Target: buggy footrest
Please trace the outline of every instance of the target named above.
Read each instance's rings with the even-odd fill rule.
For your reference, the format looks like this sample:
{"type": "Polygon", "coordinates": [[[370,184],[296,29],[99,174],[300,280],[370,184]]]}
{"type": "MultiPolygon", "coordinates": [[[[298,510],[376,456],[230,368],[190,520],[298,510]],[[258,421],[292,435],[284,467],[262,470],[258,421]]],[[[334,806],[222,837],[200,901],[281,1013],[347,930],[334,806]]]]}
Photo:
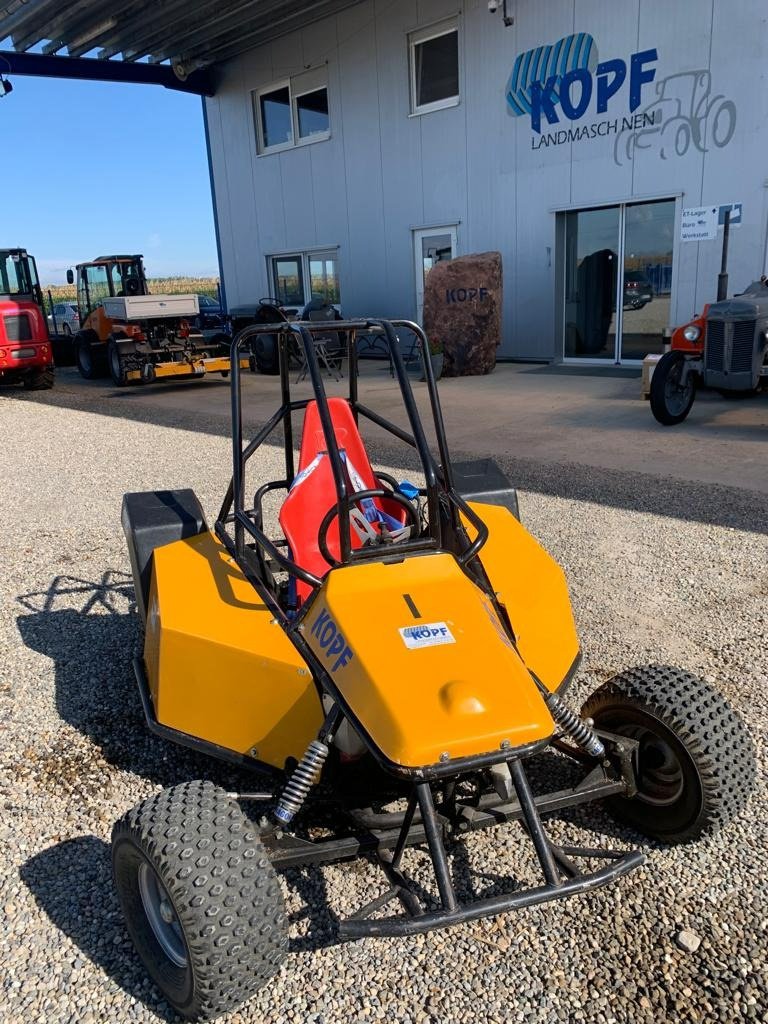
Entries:
{"type": "Polygon", "coordinates": [[[641,865],[646,858],[640,850],[623,853],[617,851],[568,847],[564,849],[553,848],[560,864],[569,863],[567,857],[580,856],[609,861],[605,866],[591,873],[579,873],[556,884],[550,884],[480,899],[448,909],[442,909],[414,915],[402,914],[385,918],[372,919],[365,915],[373,913],[397,893],[392,890],[373,901],[353,916],[339,922],[339,936],[345,939],[410,935],[503,913],[508,911],[542,903],[593,890],[610,882],[641,865]]]}

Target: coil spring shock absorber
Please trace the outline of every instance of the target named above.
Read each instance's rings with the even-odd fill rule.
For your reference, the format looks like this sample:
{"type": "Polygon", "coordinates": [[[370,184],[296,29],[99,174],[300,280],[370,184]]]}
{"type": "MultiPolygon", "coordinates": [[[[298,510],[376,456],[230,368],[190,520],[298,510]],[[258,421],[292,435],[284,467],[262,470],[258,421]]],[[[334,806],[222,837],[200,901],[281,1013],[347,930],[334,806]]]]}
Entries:
{"type": "Polygon", "coordinates": [[[605,755],[605,746],[594,731],[582,718],[566,705],[558,695],[549,691],[537,677],[533,676],[537,685],[555,723],[592,757],[601,758],[605,755]]]}
{"type": "Polygon", "coordinates": [[[328,712],[317,738],[310,743],[287,783],[274,810],[274,817],[282,824],[289,824],[301,808],[312,786],[316,781],[329,754],[329,747],[336,730],[342,719],[342,714],[337,704],[332,704],[328,712]]]}
{"type": "Polygon", "coordinates": [[[312,786],[317,779],[329,753],[329,746],[320,739],[315,739],[310,743],[301,760],[294,770],[281,796],[275,809],[274,814],[278,821],[284,824],[289,824],[301,808],[312,786]]]}

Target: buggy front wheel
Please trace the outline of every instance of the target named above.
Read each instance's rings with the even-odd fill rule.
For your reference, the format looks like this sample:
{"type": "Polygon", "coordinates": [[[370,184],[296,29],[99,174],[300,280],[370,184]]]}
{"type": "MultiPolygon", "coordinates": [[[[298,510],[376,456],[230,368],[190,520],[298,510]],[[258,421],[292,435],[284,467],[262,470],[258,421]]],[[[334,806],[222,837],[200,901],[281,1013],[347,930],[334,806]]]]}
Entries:
{"type": "Polygon", "coordinates": [[[597,729],[629,738],[637,743],[634,760],[637,794],[633,797],[615,797],[607,802],[613,816],[643,833],[670,844],[691,841],[727,825],[746,804],[754,782],[755,764],[752,741],[741,719],[720,694],[701,679],[684,670],[666,666],[652,665],[628,670],[611,679],[585,702],[581,715],[592,719],[597,729]]]}
{"type": "Polygon", "coordinates": [[[208,781],[196,781],[167,789],[139,804],[114,826],[112,837],[113,874],[129,933],[146,968],[166,998],[183,1017],[206,1021],[237,1007],[257,991],[281,966],[287,943],[287,923],[280,886],[257,833],[236,802],[208,781]]]}

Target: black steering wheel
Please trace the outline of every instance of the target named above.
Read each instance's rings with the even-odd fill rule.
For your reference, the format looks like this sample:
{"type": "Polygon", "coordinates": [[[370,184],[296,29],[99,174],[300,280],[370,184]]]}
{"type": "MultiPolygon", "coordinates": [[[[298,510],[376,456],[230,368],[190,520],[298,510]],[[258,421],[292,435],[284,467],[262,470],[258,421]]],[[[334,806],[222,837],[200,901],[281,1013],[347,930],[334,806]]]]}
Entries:
{"type": "MultiPolygon", "coordinates": [[[[410,522],[403,525],[420,526],[418,511],[409,500],[397,492],[381,488],[355,492],[347,496],[346,501],[348,506],[370,498],[386,498],[392,500],[406,510],[410,522]]],[[[339,511],[337,505],[333,505],[328,511],[321,522],[318,533],[318,547],[323,557],[331,567],[337,567],[343,564],[330,553],[327,542],[327,536],[330,525],[337,516],[339,511]]]]}

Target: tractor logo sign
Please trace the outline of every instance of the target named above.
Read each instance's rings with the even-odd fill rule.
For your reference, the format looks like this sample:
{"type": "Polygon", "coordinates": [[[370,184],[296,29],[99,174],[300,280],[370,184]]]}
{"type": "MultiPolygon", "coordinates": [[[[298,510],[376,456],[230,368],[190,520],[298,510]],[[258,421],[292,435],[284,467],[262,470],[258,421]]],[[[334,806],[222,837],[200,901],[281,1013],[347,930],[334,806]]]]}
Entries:
{"type": "Polygon", "coordinates": [[[609,113],[609,108],[618,108],[619,101],[613,99],[621,93],[626,94],[625,111],[632,115],[641,104],[643,87],[655,79],[658,54],[655,48],[632,53],[628,60],[616,57],[600,62],[594,37],[586,33],[577,33],[518,55],[506,87],[508,112],[517,117],[528,114],[534,135],[531,141],[532,149],[619,133],[628,121],[630,127],[639,128],[634,122],[639,115],[607,118],[577,127],[566,127],[567,123],[581,120],[592,105],[596,115],[609,113]],[[556,131],[545,130],[552,125],[560,126],[556,131]]]}
{"type": "Polygon", "coordinates": [[[450,630],[445,622],[436,622],[438,623],[414,625],[400,628],[399,632],[407,648],[411,650],[445,644],[452,644],[456,642],[450,630]]]}

